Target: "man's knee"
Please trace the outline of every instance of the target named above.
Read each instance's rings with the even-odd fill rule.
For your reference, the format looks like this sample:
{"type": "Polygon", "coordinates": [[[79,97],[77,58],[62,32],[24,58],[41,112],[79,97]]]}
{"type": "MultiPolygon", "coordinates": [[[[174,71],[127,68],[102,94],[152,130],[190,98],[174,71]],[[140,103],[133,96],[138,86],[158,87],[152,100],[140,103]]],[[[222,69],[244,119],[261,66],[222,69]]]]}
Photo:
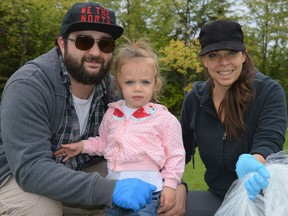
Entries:
{"type": "Polygon", "coordinates": [[[1,215],[30,215],[40,215],[63,216],[62,203],[46,197],[39,195],[23,191],[18,185],[15,180],[12,176],[0,189],[0,197],[1,215]]]}
{"type": "Polygon", "coordinates": [[[91,209],[85,209],[85,207],[81,208],[81,206],[76,207],[68,206],[63,205],[63,208],[64,216],[85,216],[89,215],[90,216],[105,216],[105,209],[106,208],[102,207],[91,209]]]}

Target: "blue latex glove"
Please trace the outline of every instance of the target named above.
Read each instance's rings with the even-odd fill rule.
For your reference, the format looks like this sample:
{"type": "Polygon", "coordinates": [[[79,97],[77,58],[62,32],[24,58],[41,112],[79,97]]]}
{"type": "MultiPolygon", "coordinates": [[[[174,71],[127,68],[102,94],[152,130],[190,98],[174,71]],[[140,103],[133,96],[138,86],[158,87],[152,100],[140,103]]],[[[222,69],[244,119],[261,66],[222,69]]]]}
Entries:
{"type": "Polygon", "coordinates": [[[268,179],[270,178],[270,174],[269,172],[263,164],[258,161],[255,157],[250,154],[242,154],[239,158],[236,164],[236,172],[239,179],[243,178],[245,176],[250,173],[253,173],[244,183],[246,190],[248,191],[249,197],[251,200],[255,200],[257,196],[257,194],[261,192],[260,191],[268,186],[268,179]]]}
{"type": "Polygon", "coordinates": [[[146,206],[146,204],[150,204],[152,201],[152,193],[156,190],[156,186],[153,185],[145,182],[139,179],[133,178],[127,178],[129,179],[118,180],[115,187],[114,191],[112,195],[112,203],[120,207],[133,210],[135,212],[146,206]]]}
{"type": "Polygon", "coordinates": [[[268,186],[268,182],[267,179],[263,178],[259,173],[254,173],[251,177],[244,182],[244,185],[247,191],[248,191],[249,197],[251,200],[255,200],[257,196],[258,193],[260,193],[260,191],[268,186]]]}

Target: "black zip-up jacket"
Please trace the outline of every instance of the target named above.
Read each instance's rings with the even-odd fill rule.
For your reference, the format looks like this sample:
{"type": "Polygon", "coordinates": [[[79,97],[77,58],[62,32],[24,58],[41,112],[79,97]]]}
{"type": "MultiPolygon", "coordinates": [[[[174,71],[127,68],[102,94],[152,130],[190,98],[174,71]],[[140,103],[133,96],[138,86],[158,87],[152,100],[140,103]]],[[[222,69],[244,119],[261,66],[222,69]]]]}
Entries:
{"type": "Polygon", "coordinates": [[[265,158],[271,154],[282,150],[285,139],[285,135],[287,120],[287,111],[285,98],[285,94],[282,87],[277,82],[257,71],[252,86],[256,92],[255,97],[251,104],[245,120],[247,129],[238,141],[232,141],[226,136],[223,125],[218,116],[211,97],[211,84],[210,80],[204,81],[199,81],[194,83],[191,90],[186,96],[183,104],[181,116],[181,122],[183,133],[183,139],[186,152],[186,163],[190,162],[197,146],[200,156],[206,168],[205,179],[210,191],[222,199],[231,185],[237,178],[235,167],[239,156],[244,153],[256,154],[260,154],[265,158]]]}

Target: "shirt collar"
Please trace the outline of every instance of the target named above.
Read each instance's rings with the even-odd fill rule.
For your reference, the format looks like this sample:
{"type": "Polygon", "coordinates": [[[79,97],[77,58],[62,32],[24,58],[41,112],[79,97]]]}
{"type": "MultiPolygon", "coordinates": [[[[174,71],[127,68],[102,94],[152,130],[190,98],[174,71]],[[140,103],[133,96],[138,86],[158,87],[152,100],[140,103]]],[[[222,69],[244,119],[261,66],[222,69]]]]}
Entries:
{"type": "Polygon", "coordinates": [[[67,69],[64,63],[62,54],[61,53],[59,48],[58,50],[58,56],[61,68],[62,76],[63,74],[63,79],[62,83],[65,84],[70,84],[70,80],[69,78],[67,69]]]}

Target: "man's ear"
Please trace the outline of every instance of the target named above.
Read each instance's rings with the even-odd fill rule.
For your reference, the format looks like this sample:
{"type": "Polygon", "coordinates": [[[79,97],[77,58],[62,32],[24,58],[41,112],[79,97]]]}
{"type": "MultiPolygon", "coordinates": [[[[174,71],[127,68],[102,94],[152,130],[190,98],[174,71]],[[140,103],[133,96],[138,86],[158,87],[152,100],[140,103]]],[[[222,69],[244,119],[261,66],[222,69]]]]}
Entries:
{"type": "Polygon", "coordinates": [[[62,54],[63,56],[64,52],[65,48],[64,50],[65,44],[62,36],[60,36],[59,38],[58,36],[57,42],[59,47],[62,54]]]}

